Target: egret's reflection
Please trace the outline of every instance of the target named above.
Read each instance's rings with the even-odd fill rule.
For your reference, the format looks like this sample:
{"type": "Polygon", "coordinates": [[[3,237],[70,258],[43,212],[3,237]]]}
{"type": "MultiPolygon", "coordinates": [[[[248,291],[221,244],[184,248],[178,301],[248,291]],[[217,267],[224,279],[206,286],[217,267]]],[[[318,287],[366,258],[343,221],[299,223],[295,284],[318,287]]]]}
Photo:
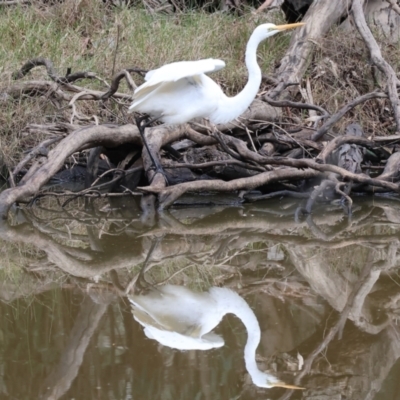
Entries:
{"type": "Polygon", "coordinates": [[[172,285],[166,285],[151,289],[144,294],[128,295],[131,304],[134,317],[144,328],[144,332],[148,338],[156,340],[163,345],[180,350],[206,350],[223,346],[224,342],[223,338],[211,331],[219,324],[225,314],[231,313],[237,316],[246,327],[248,337],[244,350],[244,356],[246,368],[250,375],[254,384],[263,388],[282,387],[293,389],[301,389],[296,386],[286,384],[274,376],[259,370],[256,361],[256,350],[260,342],[261,334],[259,323],[254,313],[245,300],[235,292],[227,288],[212,287],[206,292],[196,292],[182,286],[172,285]]]}

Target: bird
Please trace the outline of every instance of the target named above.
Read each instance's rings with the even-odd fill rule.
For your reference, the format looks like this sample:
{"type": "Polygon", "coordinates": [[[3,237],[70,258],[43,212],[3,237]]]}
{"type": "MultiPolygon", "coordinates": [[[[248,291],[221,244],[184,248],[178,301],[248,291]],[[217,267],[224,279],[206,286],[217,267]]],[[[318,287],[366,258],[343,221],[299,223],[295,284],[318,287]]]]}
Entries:
{"type": "MultiPolygon", "coordinates": [[[[276,25],[271,22],[257,26],[251,35],[246,47],[245,62],[248,72],[248,80],[243,90],[233,97],[226,96],[219,85],[206,74],[217,71],[225,67],[225,62],[221,60],[212,58],[194,61],[182,61],[170,63],[146,73],[144,83],[136,88],[132,97],[133,101],[129,107],[128,112],[138,112],[147,114],[152,118],[151,122],[158,120],[167,124],[180,124],[188,122],[196,118],[206,118],[213,124],[221,124],[231,122],[245,112],[256,96],[262,80],[262,73],[257,61],[257,48],[262,41],[282,31],[302,26],[305,23],[297,23],[281,25],[276,25]]],[[[143,141],[156,169],[162,171],[160,164],[156,162],[149,148],[144,136],[144,130],[150,123],[142,124],[143,119],[137,118],[136,122],[143,141]]]]}
{"type": "Polygon", "coordinates": [[[136,294],[128,295],[134,319],[142,325],[146,336],[157,341],[164,346],[180,350],[207,350],[224,346],[224,339],[212,331],[220,322],[225,314],[231,313],[237,316],[245,326],[247,331],[247,340],[244,350],[245,365],[255,385],[265,388],[282,387],[290,389],[304,389],[297,386],[286,384],[274,376],[259,370],[256,361],[256,351],[261,338],[260,326],[254,313],[245,300],[235,292],[228,288],[212,287],[206,292],[197,292],[183,286],[167,284],[157,287],[152,287],[143,294],[136,294]]]}

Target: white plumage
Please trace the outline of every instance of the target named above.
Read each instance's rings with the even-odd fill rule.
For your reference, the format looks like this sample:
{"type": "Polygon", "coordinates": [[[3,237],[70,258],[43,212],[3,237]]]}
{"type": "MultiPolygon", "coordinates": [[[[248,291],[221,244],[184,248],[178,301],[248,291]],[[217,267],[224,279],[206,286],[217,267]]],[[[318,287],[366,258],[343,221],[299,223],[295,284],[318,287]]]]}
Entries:
{"type": "Polygon", "coordinates": [[[277,25],[268,23],[259,26],[253,31],[246,48],[246,64],[249,76],[247,84],[239,94],[233,97],[229,97],[224,94],[219,85],[205,74],[222,69],[225,65],[224,61],[216,59],[207,59],[195,61],[184,61],[168,64],[147,73],[145,77],[145,83],[136,89],[133,96],[133,101],[129,109],[130,113],[134,111],[148,114],[166,123],[171,124],[185,123],[195,118],[207,118],[214,124],[230,122],[241,115],[249,106],[257,94],[261,82],[262,74],[257,62],[256,54],[259,43],[265,39],[283,30],[294,28],[305,24],[299,23],[284,25],[277,25]]]}
{"type": "Polygon", "coordinates": [[[272,375],[259,370],[255,358],[261,335],[260,327],[256,317],[246,301],[233,291],[227,288],[211,287],[208,292],[196,292],[182,286],[170,285],[164,285],[150,290],[146,294],[132,295],[128,296],[132,309],[133,316],[144,328],[145,333],[148,338],[156,340],[163,345],[180,350],[206,350],[223,346],[224,342],[223,338],[211,331],[216,327],[227,313],[233,313],[242,321],[246,328],[248,336],[244,351],[245,365],[255,385],[266,388],[277,387],[284,387],[294,389],[302,389],[295,386],[285,384],[272,375]]]}

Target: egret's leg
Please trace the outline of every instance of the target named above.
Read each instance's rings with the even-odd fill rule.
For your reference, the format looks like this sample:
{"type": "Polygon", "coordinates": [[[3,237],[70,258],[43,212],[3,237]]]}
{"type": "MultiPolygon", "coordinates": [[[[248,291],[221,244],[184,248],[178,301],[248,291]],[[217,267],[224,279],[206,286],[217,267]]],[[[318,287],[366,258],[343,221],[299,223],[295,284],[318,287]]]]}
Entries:
{"type": "Polygon", "coordinates": [[[161,173],[164,177],[164,178],[168,185],[168,181],[165,172],[157,158],[155,157],[154,156],[149,147],[145,137],[145,129],[158,119],[158,118],[153,119],[149,120],[147,116],[143,116],[145,117],[137,117],[135,118],[137,127],[142,138],[143,144],[144,144],[149,155],[153,165],[156,173],[161,173]]]}
{"type": "Polygon", "coordinates": [[[153,287],[154,285],[145,279],[145,273],[149,271],[154,265],[148,265],[154,251],[157,246],[160,242],[164,236],[161,236],[152,241],[151,246],[142,267],[139,272],[124,288],[119,281],[118,274],[114,269],[110,271],[110,276],[114,286],[120,294],[124,296],[130,294],[133,289],[133,294],[143,294],[153,287]]]}
{"type": "Polygon", "coordinates": [[[149,290],[154,285],[149,282],[145,279],[145,273],[151,269],[155,265],[148,265],[150,261],[154,251],[158,245],[162,240],[163,236],[157,238],[152,241],[151,246],[141,269],[138,275],[135,286],[134,291],[135,293],[142,294],[149,290]]]}

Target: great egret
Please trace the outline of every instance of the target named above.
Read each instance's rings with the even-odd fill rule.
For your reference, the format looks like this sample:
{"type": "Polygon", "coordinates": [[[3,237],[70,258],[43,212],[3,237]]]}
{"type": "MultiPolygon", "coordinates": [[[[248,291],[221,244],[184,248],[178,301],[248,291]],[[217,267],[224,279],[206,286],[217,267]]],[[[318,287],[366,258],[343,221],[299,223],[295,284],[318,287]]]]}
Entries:
{"type": "MultiPolygon", "coordinates": [[[[207,59],[195,61],[184,61],[171,63],[150,71],[145,76],[145,82],[134,91],[133,101],[129,108],[129,113],[134,111],[148,114],[152,117],[168,124],[176,124],[185,123],[195,118],[208,118],[211,123],[215,124],[228,123],[241,115],[249,106],[256,96],[261,82],[262,76],[261,70],[257,62],[257,49],[259,44],[267,38],[285,30],[295,28],[305,24],[299,23],[279,25],[268,23],[259,26],[254,30],[247,44],[245,56],[245,61],[248,72],[248,82],[240,93],[233,97],[229,97],[224,94],[219,85],[205,74],[217,71],[225,67],[225,62],[217,59],[207,59]]],[[[144,137],[144,129],[148,124],[142,125],[138,119],[138,128],[147,149],[156,169],[162,171],[161,167],[155,160],[149,149],[144,137]]]]}
{"type": "Polygon", "coordinates": [[[144,327],[144,331],[147,337],[158,341],[162,345],[181,350],[195,349],[200,350],[206,350],[223,346],[224,342],[223,338],[211,331],[219,324],[225,314],[233,313],[242,321],[246,328],[248,337],[244,350],[244,356],[246,368],[250,375],[254,384],[263,388],[282,387],[290,389],[303,389],[296,386],[286,384],[280,381],[274,376],[259,370],[255,358],[261,335],[259,323],[253,312],[245,300],[232,290],[225,288],[213,287],[207,292],[196,292],[182,286],[166,285],[151,289],[146,294],[128,295],[134,318],[144,327]]]}

